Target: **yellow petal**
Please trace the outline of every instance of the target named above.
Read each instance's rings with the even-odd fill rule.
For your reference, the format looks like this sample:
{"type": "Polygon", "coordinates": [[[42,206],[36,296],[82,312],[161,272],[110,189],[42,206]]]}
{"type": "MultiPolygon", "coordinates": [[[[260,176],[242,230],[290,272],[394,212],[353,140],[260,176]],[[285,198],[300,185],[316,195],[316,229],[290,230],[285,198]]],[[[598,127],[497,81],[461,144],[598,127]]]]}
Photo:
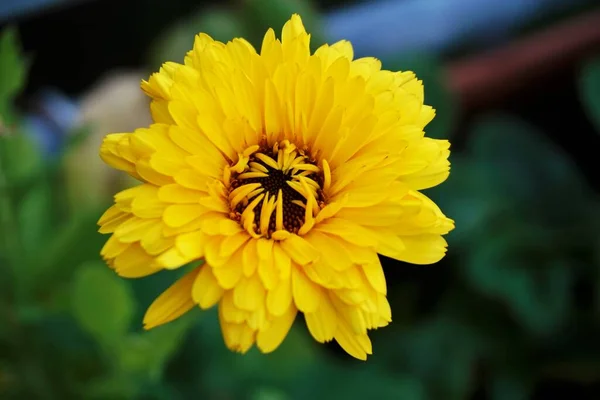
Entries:
{"type": "Polygon", "coordinates": [[[230,219],[225,214],[214,212],[207,212],[202,217],[201,228],[203,232],[208,235],[232,236],[243,231],[239,223],[230,219]]]}
{"type": "Polygon", "coordinates": [[[368,281],[375,290],[380,293],[385,295],[387,293],[387,289],[385,276],[379,258],[375,254],[372,262],[362,265],[362,269],[368,281]]]}
{"type": "Polygon", "coordinates": [[[185,256],[191,259],[199,259],[203,257],[204,253],[204,246],[207,239],[203,233],[199,231],[194,231],[178,235],[175,241],[176,246],[179,251],[185,256]]]}
{"type": "Polygon", "coordinates": [[[321,288],[311,281],[298,266],[293,266],[291,275],[292,281],[292,288],[293,298],[297,308],[304,313],[313,312],[317,310],[322,296],[322,292],[321,288]]]}
{"type": "Polygon", "coordinates": [[[213,273],[219,283],[219,285],[225,289],[231,289],[239,282],[242,277],[243,273],[243,269],[242,250],[238,250],[228,261],[225,265],[217,267],[213,267],[213,273]]]}
{"type": "Polygon", "coordinates": [[[347,353],[356,358],[362,360],[366,360],[368,354],[372,354],[372,348],[370,340],[366,334],[357,335],[352,333],[346,324],[340,321],[338,324],[334,338],[347,353]]]}
{"type": "Polygon", "coordinates": [[[134,217],[129,213],[120,213],[115,217],[107,221],[99,228],[98,232],[102,234],[112,233],[123,223],[134,217]]]}
{"type": "Polygon", "coordinates": [[[255,340],[256,332],[249,327],[244,323],[237,324],[233,323],[228,323],[222,316],[221,310],[220,308],[219,316],[220,324],[225,344],[230,350],[241,353],[246,353],[252,346],[255,340]]]}
{"type": "Polygon", "coordinates": [[[334,295],[333,294],[330,298],[339,316],[340,321],[344,321],[344,323],[340,322],[340,325],[343,325],[350,330],[353,335],[357,335],[366,334],[368,326],[367,313],[359,307],[347,305],[334,295]]]}
{"type": "Polygon", "coordinates": [[[161,187],[158,192],[158,197],[161,201],[169,203],[198,203],[201,197],[205,196],[206,194],[197,190],[187,188],[182,186],[178,184],[172,184],[161,187]]]}
{"type": "Polygon", "coordinates": [[[246,277],[249,277],[253,275],[258,265],[259,261],[257,249],[257,240],[249,240],[246,244],[243,250],[243,272],[246,277]]]}
{"type": "Polygon", "coordinates": [[[130,243],[140,241],[144,237],[147,230],[157,225],[162,225],[159,219],[145,219],[134,217],[132,217],[120,224],[116,230],[115,228],[114,234],[122,243],[130,243]]]}
{"type": "Polygon", "coordinates": [[[185,256],[184,254],[179,251],[176,247],[172,247],[167,250],[158,256],[155,260],[155,264],[161,267],[168,269],[175,269],[179,268],[192,261],[194,259],[185,256]]]}
{"type": "Polygon", "coordinates": [[[143,249],[150,255],[154,256],[158,255],[173,246],[175,239],[172,237],[167,237],[163,235],[163,231],[164,227],[162,224],[156,224],[146,231],[145,234],[141,240],[140,243],[143,249]]]}
{"type": "Polygon", "coordinates": [[[112,264],[115,270],[120,276],[128,278],[137,278],[150,275],[160,271],[160,268],[153,267],[153,258],[146,253],[138,243],[134,243],[115,258],[112,264]]]}
{"type": "Polygon", "coordinates": [[[152,168],[148,159],[139,159],[135,165],[136,171],[142,179],[144,181],[157,186],[162,186],[167,185],[174,182],[172,178],[163,174],[152,168]]]}
{"type": "Polygon", "coordinates": [[[352,45],[349,41],[345,40],[341,40],[329,46],[333,49],[337,50],[341,55],[349,60],[352,60],[354,56],[353,46],[352,45]]]}
{"type": "Polygon", "coordinates": [[[247,325],[254,331],[263,331],[267,329],[269,322],[267,318],[267,313],[265,304],[260,304],[255,310],[249,311],[246,320],[247,325]]]}
{"type": "Polygon", "coordinates": [[[288,254],[291,259],[300,265],[305,265],[319,259],[319,254],[318,250],[305,239],[292,233],[286,240],[280,242],[281,248],[288,254]]]}
{"type": "Polygon", "coordinates": [[[305,313],[305,317],[306,323],[311,334],[318,342],[323,343],[332,340],[337,328],[337,320],[338,318],[335,310],[328,298],[324,298],[320,303],[317,309],[313,312],[305,313]]]}
{"type": "Polygon", "coordinates": [[[200,270],[193,284],[192,292],[191,292],[193,300],[203,309],[207,309],[215,305],[221,298],[224,292],[223,288],[219,284],[214,275],[210,266],[206,264],[199,267],[200,270]]]}
{"type": "Polygon", "coordinates": [[[420,265],[424,265],[436,263],[443,258],[447,250],[447,243],[443,237],[438,235],[426,235],[406,236],[401,238],[405,248],[397,257],[398,260],[420,265]]]}
{"type": "Polygon", "coordinates": [[[277,349],[287,335],[293,324],[296,317],[297,311],[295,307],[289,307],[287,311],[282,315],[271,320],[268,328],[257,333],[256,340],[257,346],[262,353],[269,353],[277,349]]]}
{"type": "Polygon", "coordinates": [[[248,312],[244,310],[241,310],[235,306],[233,299],[233,290],[227,290],[224,294],[219,304],[219,313],[226,322],[233,323],[243,323],[246,319],[248,312]]]}
{"type": "Polygon", "coordinates": [[[264,286],[268,291],[275,287],[279,277],[274,263],[275,261],[273,254],[274,252],[273,247],[274,241],[262,238],[257,241],[257,251],[259,258],[258,273],[264,286]]]}
{"type": "Polygon", "coordinates": [[[144,317],[143,321],[145,329],[151,329],[155,327],[169,322],[174,320],[193,308],[195,304],[191,297],[192,287],[198,274],[198,269],[194,269],[182,277],[158,297],[151,305],[148,309],[144,317]]]}
{"type": "Polygon", "coordinates": [[[106,259],[110,259],[114,258],[124,252],[130,245],[130,243],[126,243],[120,242],[116,236],[112,235],[107,241],[101,250],[100,255],[106,259]]]}
{"type": "Polygon", "coordinates": [[[319,232],[317,229],[313,229],[305,238],[317,249],[321,252],[320,262],[326,263],[329,266],[339,271],[346,269],[358,261],[348,250],[349,247],[342,237],[319,232]]]}
{"type": "Polygon", "coordinates": [[[287,279],[279,282],[276,287],[272,289],[267,292],[266,303],[269,313],[276,316],[280,316],[284,314],[289,308],[292,303],[292,293],[291,280],[287,279]]]}
{"type": "Polygon", "coordinates": [[[260,280],[256,274],[251,277],[240,280],[233,290],[234,292],[234,303],[236,307],[245,310],[251,311],[255,310],[264,303],[266,292],[260,280]]]}
{"type": "Polygon", "coordinates": [[[337,236],[353,244],[365,247],[376,247],[378,243],[376,239],[371,232],[357,224],[344,219],[334,217],[322,222],[319,226],[315,227],[315,230],[337,236]]]}
{"type": "Polygon", "coordinates": [[[208,211],[205,208],[199,205],[193,204],[174,204],[166,208],[163,216],[163,220],[168,226],[173,227],[180,227],[186,224],[191,222],[208,211]]]}
{"type": "Polygon", "coordinates": [[[116,206],[118,205],[114,205],[110,207],[109,207],[103,214],[98,221],[98,225],[101,226],[113,220],[122,216],[123,212],[116,206]]]}
{"type": "Polygon", "coordinates": [[[229,257],[237,251],[239,250],[243,251],[244,245],[251,239],[247,232],[243,231],[226,237],[221,241],[219,256],[223,258],[229,257]]]}

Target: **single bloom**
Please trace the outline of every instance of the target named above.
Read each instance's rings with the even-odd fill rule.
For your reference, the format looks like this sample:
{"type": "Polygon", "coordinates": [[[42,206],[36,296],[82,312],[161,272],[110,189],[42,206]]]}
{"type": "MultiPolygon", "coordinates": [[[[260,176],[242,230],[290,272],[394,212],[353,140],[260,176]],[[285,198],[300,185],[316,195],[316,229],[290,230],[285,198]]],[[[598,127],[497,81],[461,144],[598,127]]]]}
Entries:
{"type": "Polygon", "coordinates": [[[224,44],[200,33],[183,64],[168,62],[141,87],[151,99],[152,125],[127,133],[108,134],[99,151],[104,162],[137,178],[141,184],[116,194],[114,203],[99,220],[100,233],[112,234],[100,253],[110,266],[122,277],[137,278],[202,260],[202,265],[191,270],[156,299],[143,318],[146,330],[172,321],[196,306],[207,309],[216,305],[226,347],[244,354],[255,344],[262,353],[273,352],[285,338],[299,311],[303,313],[310,334],[320,343],[336,340],[347,353],[362,360],[373,351],[367,332],[391,323],[391,311],[386,296],[386,282],[378,254],[414,264],[432,264],[444,257],[447,246],[443,236],[455,226],[430,199],[418,191],[443,183],[449,174],[449,141],[426,138],[423,129],[434,116],[434,109],[424,104],[423,85],[412,72],[383,71],[377,58],[354,58],[352,46],[347,40],[323,46],[311,55],[308,35],[299,16],[294,14],[283,28],[280,41],[271,28],[265,36],[259,53],[243,38],[224,44]]]}

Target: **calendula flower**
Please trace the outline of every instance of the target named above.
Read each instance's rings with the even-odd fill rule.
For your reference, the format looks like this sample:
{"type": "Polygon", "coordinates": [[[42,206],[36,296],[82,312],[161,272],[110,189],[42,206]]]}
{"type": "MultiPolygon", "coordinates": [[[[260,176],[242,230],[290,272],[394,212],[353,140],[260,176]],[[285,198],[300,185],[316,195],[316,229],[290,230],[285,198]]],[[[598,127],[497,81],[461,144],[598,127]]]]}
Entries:
{"type": "Polygon", "coordinates": [[[335,339],[350,355],[363,360],[373,351],[367,331],[388,325],[392,315],[386,296],[386,282],[378,254],[415,264],[431,264],[443,258],[447,245],[443,237],[454,225],[432,201],[418,191],[442,183],[449,174],[449,142],[424,137],[423,127],[434,117],[434,109],[423,104],[423,85],[412,72],[382,71],[380,62],[373,58],[353,59],[352,45],[346,41],[323,46],[311,55],[308,35],[296,14],[284,25],[280,41],[270,29],[266,34],[259,54],[247,41],[237,38],[225,45],[199,33],[183,65],[168,62],[141,87],[150,96],[154,125],[128,133],[109,134],[101,147],[102,160],[138,179],[142,184],[115,195],[115,204],[100,218],[100,233],[112,233],[101,254],[121,277],[140,278],[166,269],[175,269],[196,260],[205,261],[167,289],[149,308],[143,321],[147,330],[175,319],[196,306],[206,309],[217,305],[225,344],[232,350],[244,353],[255,344],[264,354],[277,349],[301,311],[311,334],[319,343],[335,339]]]}

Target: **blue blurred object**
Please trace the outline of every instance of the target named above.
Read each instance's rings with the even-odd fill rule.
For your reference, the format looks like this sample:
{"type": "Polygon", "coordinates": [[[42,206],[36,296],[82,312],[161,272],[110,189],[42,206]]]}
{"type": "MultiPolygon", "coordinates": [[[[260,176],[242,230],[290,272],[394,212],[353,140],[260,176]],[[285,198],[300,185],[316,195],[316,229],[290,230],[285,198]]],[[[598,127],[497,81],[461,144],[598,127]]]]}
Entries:
{"type": "Polygon", "coordinates": [[[7,22],[12,22],[12,20],[25,14],[49,7],[56,6],[71,5],[85,0],[0,0],[0,23],[7,22]]]}
{"type": "Polygon", "coordinates": [[[471,43],[482,45],[504,38],[513,31],[534,19],[553,15],[590,1],[591,0],[512,0],[494,1],[472,0],[372,0],[362,4],[333,12],[326,16],[325,31],[329,40],[349,39],[353,44],[357,55],[363,56],[367,54],[379,56],[392,53],[426,52],[432,54],[439,54],[460,45],[471,43]]]}
{"type": "Polygon", "coordinates": [[[71,99],[55,90],[48,89],[43,91],[35,97],[35,113],[28,114],[25,118],[25,131],[32,136],[40,146],[44,155],[49,158],[53,158],[59,154],[66,140],[67,133],[75,126],[79,113],[79,109],[76,103],[71,99]]]}

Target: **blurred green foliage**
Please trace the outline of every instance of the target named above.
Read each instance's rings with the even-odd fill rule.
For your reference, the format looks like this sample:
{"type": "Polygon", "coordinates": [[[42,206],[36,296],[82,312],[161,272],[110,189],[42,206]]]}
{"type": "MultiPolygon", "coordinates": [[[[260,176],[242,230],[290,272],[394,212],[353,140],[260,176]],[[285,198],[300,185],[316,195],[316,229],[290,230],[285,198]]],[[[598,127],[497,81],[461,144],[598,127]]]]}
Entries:
{"type": "MultiPolygon", "coordinates": [[[[188,399],[192,398],[268,400],[350,398],[372,398],[414,400],[467,399],[478,386],[493,400],[526,399],[539,381],[548,377],[589,381],[600,378],[599,312],[600,264],[600,202],[568,155],[548,140],[542,132],[511,115],[481,115],[468,133],[466,147],[452,153],[452,174],[445,184],[427,192],[456,223],[456,230],[449,236],[450,250],[446,260],[428,268],[386,264],[386,272],[393,276],[391,269],[419,270],[423,279],[389,280],[394,322],[384,330],[373,332],[374,354],[365,364],[335,353],[312,340],[299,320],[279,350],[267,356],[253,350],[244,356],[229,352],[222,343],[216,312],[195,310],[174,323],[145,333],[140,327],[144,309],[179,273],[163,273],[140,280],[121,280],[100,261],[98,253],[105,239],[96,232],[96,220],[104,210],[69,203],[63,188],[61,160],[45,162],[36,146],[23,131],[13,102],[25,82],[27,64],[12,29],[0,35],[0,116],[3,124],[0,142],[0,399],[188,399]],[[435,279],[435,297],[424,310],[422,298],[435,279]],[[582,307],[580,297],[588,292],[596,306],[582,307]]],[[[298,0],[247,0],[237,9],[212,8],[179,23],[154,45],[149,63],[154,67],[164,60],[181,61],[197,32],[204,31],[223,41],[238,36],[248,37],[258,47],[266,26],[280,27],[292,12],[299,11],[320,42],[318,13],[309,3],[298,0]]],[[[422,56],[382,59],[385,69],[412,69],[425,81],[426,101],[437,109],[437,116],[427,133],[435,138],[448,138],[457,119],[457,102],[445,88],[438,61],[422,56]]],[[[600,63],[596,59],[585,67],[581,76],[581,99],[592,120],[600,126],[600,63]]],[[[84,132],[79,133],[64,151],[75,151],[84,132]]]]}
{"type": "Polygon", "coordinates": [[[600,55],[584,65],[580,81],[580,88],[583,105],[588,113],[591,120],[595,123],[598,130],[600,133],[600,55]]]}

